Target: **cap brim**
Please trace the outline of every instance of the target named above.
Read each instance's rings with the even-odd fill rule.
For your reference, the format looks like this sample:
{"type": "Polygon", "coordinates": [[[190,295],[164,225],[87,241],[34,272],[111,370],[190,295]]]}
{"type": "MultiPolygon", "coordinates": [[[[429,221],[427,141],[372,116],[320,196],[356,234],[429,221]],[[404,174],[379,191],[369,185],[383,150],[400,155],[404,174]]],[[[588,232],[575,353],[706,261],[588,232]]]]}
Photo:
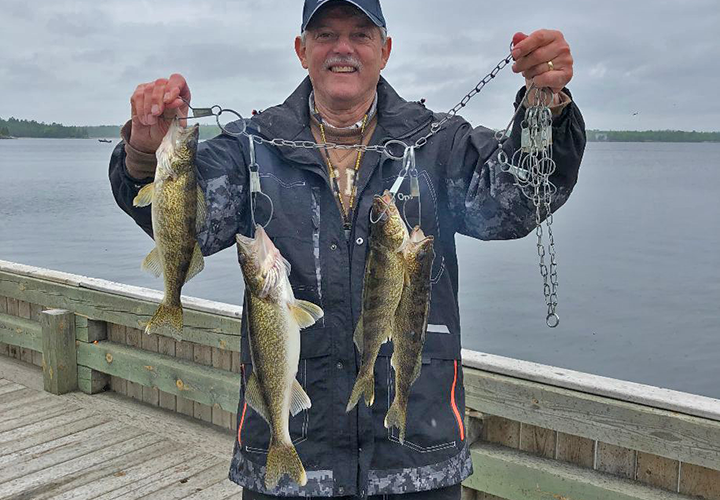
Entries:
{"type": "MultiPolygon", "coordinates": [[[[354,6],[366,15],[376,26],[381,27],[385,27],[384,23],[378,18],[372,14],[368,12],[356,2],[352,0],[341,0],[354,6]]],[[[302,31],[306,30],[307,26],[320,8],[321,8],[327,4],[325,1],[324,3],[317,5],[308,18],[307,22],[302,26],[302,31]]]]}

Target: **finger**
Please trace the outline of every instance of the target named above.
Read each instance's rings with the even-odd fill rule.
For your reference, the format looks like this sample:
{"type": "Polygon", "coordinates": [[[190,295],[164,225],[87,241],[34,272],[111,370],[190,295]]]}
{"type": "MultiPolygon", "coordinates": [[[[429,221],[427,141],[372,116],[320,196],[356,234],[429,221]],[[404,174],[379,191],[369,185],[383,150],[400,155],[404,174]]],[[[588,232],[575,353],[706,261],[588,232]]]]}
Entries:
{"type": "Polygon", "coordinates": [[[155,81],[152,93],[151,114],[155,117],[159,116],[163,113],[164,109],[163,97],[165,92],[167,81],[166,79],[159,79],[155,81]]]}
{"type": "Polygon", "coordinates": [[[165,97],[165,103],[167,104],[179,98],[183,99],[189,103],[191,99],[191,94],[185,78],[181,75],[176,73],[169,77],[168,81],[167,90],[165,97]]]}
{"type": "Polygon", "coordinates": [[[152,104],[152,95],[154,87],[154,83],[149,83],[145,85],[144,92],[144,99],[142,111],[145,121],[147,125],[155,125],[157,122],[157,118],[151,114],[152,104]]]}
{"type": "Polygon", "coordinates": [[[131,110],[133,119],[138,121],[142,126],[147,126],[146,119],[145,121],[146,116],[144,113],[144,107],[145,85],[141,83],[137,88],[131,99],[131,110]]]}
{"type": "Polygon", "coordinates": [[[537,49],[527,55],[517,59],[513,66],[513,71],[517,73],[526,71],[532,68],[556,59],[560,54],[560,47],[555,44],[545,46],[537,49]]]}
{"type": "Polygon", "coordinates": [[[561,32],[550,30],[539,30],[534,32],[515,46],[513,50],[513,56],[516,60],[527,55],[538,48],[550,44],[561,32]]]}
{"type": "Polygon", "coordinates": [[[522,41],[527,38],[528,35],[522,32],[518,32],[516,33],[515,33],[512,40],[512,44],[513,48],[522,41]]]}
{"type": "Polygon", "coordinates": [[[559,93],[569,82],[572,78],[573,72],[572,68],[562,68],[564,69],[546,72],[535,77],[533,80],[536,86],[541,88],[546,87],[551,89],[555,93],[559,93]]]}

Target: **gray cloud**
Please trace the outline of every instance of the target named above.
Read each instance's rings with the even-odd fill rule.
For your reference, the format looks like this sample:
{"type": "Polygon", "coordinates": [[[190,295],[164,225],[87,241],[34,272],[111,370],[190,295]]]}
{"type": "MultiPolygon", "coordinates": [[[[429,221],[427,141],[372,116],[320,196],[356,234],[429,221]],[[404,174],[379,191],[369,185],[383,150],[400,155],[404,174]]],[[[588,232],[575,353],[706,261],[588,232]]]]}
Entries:
{"type": "MultiPolygon", "coordinates": [[[[265,0],[261,2],[198,1],[78,0],[67,2],[5,0],[0,25],[0,109],[0,115],[76,124],[123,123],[128,115],[128,100],[136,85],[177,71],[187,76],[196,102],[202,105],[218,103],[247,112],[283,101],[304,76],[291,47],[300,25],[301,3],[296,0],[265,0]]],[[[715,62],[720,58],[720,46],[714,38],[720,18],[716,0],[559,1],[541,5],[525,0],[509,3],[450,0],[440,3],[427,0],[384,0],[384,10],[394,42],[392,58],[384,74],[406,99],[427,98],[431,109],[448,110],[506,55],[513,32],[549,28],[560,29],[569,41],[575,61],[575,76],[570,86],[590,128],[670,129],[717,130],[720,113],[716,84],[720,80],[715,62]]],[[[461,113],[474,123],[501,128],[512,114],[512,98],[524,81],[507,68],[461,113]]]]}

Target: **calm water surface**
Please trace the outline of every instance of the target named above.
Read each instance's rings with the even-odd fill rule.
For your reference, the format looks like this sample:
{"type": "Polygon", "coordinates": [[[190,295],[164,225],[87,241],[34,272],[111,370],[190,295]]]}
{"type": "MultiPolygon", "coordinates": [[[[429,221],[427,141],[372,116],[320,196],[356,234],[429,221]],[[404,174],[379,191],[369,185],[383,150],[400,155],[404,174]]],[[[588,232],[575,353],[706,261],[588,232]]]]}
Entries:
{"type": "MultiPolygon", "coordinates": [[[[559,266],[561,326],[552,330],[543,325],[545,313],[534,236],[512,242],[481,242],[458,236],[463,344],[467,348],[720,398],[720,144],[592,143],[588,145],[575,193],[555,218],[554,228],[559,266]]],[[[0,259],[159,289],[163,284],[140,270],[140,263],[154,244],[114,203],[107,178],[107,166],[113,145],[92,140],[0,140],[0,259]]],[[[242,279],[233,248],[207,258],[205,270],[185,287],[185,294],[236,304],[241,303],[242,279]]]]}

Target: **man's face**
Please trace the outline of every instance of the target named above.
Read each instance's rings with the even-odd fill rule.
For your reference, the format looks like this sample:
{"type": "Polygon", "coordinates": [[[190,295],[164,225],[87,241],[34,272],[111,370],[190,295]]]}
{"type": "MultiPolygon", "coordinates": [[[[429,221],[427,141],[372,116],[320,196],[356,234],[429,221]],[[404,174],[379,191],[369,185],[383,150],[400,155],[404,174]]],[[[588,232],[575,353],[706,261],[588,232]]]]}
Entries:
{"type": "Polygon", "coordinates": [[[295,47],[303,68],[307,69],[315,91],[332,104],[341,105],[351,105],[356,101],[362,101],[375,92],[381,70],[385,67],[389,57],[392,43],[389,38],[383,45],[380,29],[364,15],[351,15],[347,7],[338,6],[327,8],[324,12],[320,12],[308,28],[304,46],[299,36],[296,40],[295,47]]]}

